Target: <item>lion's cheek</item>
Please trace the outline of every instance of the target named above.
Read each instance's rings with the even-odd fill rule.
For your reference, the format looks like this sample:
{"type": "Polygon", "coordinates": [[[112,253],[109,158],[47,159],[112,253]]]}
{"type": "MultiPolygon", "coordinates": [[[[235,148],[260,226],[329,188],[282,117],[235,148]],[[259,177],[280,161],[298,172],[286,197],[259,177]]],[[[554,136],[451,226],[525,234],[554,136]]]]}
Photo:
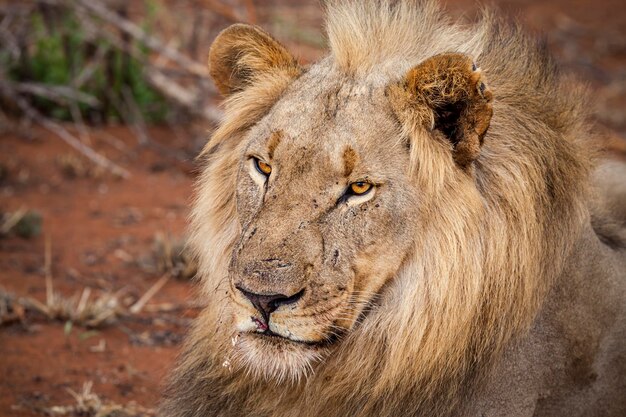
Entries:
{"type": "Polygon", "coordinates": [[[379,293],[381,289],[387,282],[393,278],[399,269],[405,254],[401,251],[386,251],[386,256],[380,256],[381,250],[379,246],[374,245],[368,249],[362,252],[357,258],[353,268],[354,275],[353,294],[354,292],[353,300],[356,305],[367,303],[375,295],[379,293]]]}

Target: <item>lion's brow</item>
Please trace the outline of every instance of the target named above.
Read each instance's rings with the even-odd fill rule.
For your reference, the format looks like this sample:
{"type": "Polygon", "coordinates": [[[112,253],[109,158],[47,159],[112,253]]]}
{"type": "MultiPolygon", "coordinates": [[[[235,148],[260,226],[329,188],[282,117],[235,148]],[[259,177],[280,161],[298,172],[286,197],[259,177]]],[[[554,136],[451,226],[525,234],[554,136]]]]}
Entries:
{"type": "Polygon", "coordinates": [[[344,176],[347,177],[352,173],[357,163],[359,158],[357,153],[352,147],[348,146],[344,149],[343,155],[344,171],[344,176]]]}
{"type": "Polygon", "coordinates": [[[272,132],[268,140],[268,145],[267,143],[268,151],[268,155],[270,159],[272,159],[275,151],[279,144],[284,134],[282,130],[277,130],[272,132]]]}

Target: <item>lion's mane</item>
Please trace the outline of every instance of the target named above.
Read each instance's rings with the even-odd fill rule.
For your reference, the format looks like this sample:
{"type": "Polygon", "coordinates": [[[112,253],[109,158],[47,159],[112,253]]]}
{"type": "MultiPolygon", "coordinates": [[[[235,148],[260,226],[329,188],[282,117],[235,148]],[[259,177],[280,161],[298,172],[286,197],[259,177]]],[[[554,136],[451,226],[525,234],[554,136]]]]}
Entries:
{"type": "MultiPolygon", "coordinates": [[[[202,288],[211,301],[195,325],[165,402],[165,416],[246,415],[323,416],[335,409],[348,416],[403,416],[422,408],[429,416],[449,413],[515,337],[527,331],[562,267],[587,213],[585,203],[590,161],[588,147],[576,139],[588,136],[585,94],[579,86],[559,76],[543,45],[523,35],[517,26],[501,22],[486,11],[478,23],[466,26],[450,22],[438,7],[429,2],[352,1],[327,4],[327,32],[331,49],[330,58],[340,70],[355,78],[374,71],[392,79],[426,58],[442,52],[457,51],[472,54],[483,69],[495,97],[493,121],[475,166],[475,177],[452,180],[435,147],[428,147],[429,140],[413,141],[422,145],[412,147],[412,171],[425,192],[426,227],[417,238],[412,256],[383,291],[379,305],[303,380],[280,384],[269,381],[261,384],[243,370],[234,368],[228,356],[234,334],[220,326],[228,308],[224,304],[229,256],[240,231],[236,217],[235,185],[244,132],[264,115],[290,83],[291,75],[280,71],[256,80],[248,89],[230,96],[225,105],[225,119],[201,155],[202,167],[191,221],[192,245],[198,256],[202,288]]],[[[419,129],[406,128],[406,135],[419,135],[419,129]]]]}

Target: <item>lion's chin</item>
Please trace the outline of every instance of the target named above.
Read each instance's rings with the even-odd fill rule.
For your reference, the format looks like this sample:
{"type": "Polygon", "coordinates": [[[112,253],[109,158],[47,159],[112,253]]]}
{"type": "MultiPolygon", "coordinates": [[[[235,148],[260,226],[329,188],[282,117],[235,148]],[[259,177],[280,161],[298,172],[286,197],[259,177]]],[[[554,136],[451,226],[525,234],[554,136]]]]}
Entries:
{"type": "Polygon", "coordinates": [[[281,382],[289,380],[296,382],[307,377],[313,372],[314,365],[321,360],[324,355],[325,348],[318,345],[295,342],[281,337],[256,333],[239,333],[235,347],[236,354],[234,358],[237,364],[252,374],[253,377],[281,382]]]}

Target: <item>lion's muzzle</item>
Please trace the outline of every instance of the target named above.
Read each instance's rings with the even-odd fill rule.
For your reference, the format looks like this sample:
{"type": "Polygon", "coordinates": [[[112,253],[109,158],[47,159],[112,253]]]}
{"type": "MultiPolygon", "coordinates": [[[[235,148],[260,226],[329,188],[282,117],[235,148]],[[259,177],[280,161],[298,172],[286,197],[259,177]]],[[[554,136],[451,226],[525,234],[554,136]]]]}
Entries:
{"type": "Polygon", "coordinates": [[[290,296],[282,294],[259,294],[251,292],[239,286],[235,287],[244,295],[261,314],[265,322],[266,323],[261,323],[268,327],[270,319],[270,315],[282,305],[288,305],[296,303],[301,298],[304,293],[304,289],[290,296]]]}

